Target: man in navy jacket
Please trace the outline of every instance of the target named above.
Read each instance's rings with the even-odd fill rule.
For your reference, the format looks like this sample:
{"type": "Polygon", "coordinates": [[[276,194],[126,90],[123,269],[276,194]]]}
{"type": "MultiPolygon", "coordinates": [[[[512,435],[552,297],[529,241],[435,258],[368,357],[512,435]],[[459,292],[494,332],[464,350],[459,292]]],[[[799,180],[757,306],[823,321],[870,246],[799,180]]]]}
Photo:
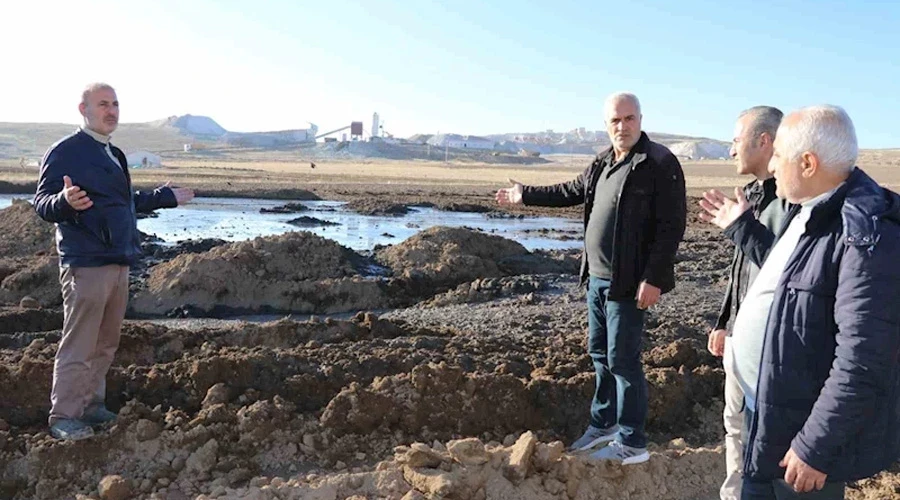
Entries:
{"type": "Polygon", "coordinates": [[[900,196],[882,187],[856,166],[857,144],[853,123],[841,107],[815,106],[796,111],[784,119],[776,135],[773,159],[769,168],[776,178],[777,195],[796,205],[777,238],[757,221],[741,202],[735,202],[715,193],[706,195],[710,213],[728,222],[726,234],[748,254],[764,262],[735,320],[735,328],[759,329],[763,337],[758,378],[746,395],[748,404],[743,499],[805,498],[843,499],[845,482],[871,476],[890,466],[900,455],[900,294],[900,196]]]}
{"type": "Polygon", "coordinates": [[[117,348],[128,299],[128,269],[140,256],[140,239],[136,224],[136,213],[179,206],[193,199],[193,191],[186,188],[161,187],[149,193],[133,192],[126,159],[121,150],[110,144],[110,135],[118,126],[119,104],[114,89],[107,84],[98,83],[87,86],[78,109],[84,118],[84,126],[51,147],[43,159],[34,205],[36,212],[46,221],[55,223],[64,311],[64,325],[54,365],[49,422],[54,438],[75,440],[93,436],[92,427],[114,421],[117,416],[105,406],[105,378],[117,348]]]}

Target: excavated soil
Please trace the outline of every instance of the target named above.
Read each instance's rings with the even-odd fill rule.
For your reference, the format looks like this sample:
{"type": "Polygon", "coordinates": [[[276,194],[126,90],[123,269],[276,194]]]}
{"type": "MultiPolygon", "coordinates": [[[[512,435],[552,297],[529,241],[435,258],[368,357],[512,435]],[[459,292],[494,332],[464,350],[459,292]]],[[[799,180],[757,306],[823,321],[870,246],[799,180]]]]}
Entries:
{"type": "MultiPolygon", "coordinates": [[[[723,372],[720,361],[705,350],[706,334],[717,312],[732,251],[719,234],[692,220],[677,260],[678,288],[649,311],[643,353],[649,388],[650,462],[625,468],[563,451],[586,426],[594,376],[586,351],[584,290],[577,284],[578,251],[528,252],[518,243],[464,229],[433,228],[394,246],[378,249],[371,260],[316,236],[298,232],[239,243],[195,242],[168,255],[161,250],[133,279],[134,311],[159,315],[177,311],[208,315],[222,308],[234,311],[282,310],[316,312],[383,310],[381,314],[361,312],[349,319],[284,319],[262,324],[238,322],[213,327],[194,319],[166,323],[127,320],[108,382],[108,405],[120,414],[119,421],[85,442],[59,442],[46,435],[48,397],[62,314],[39,290],[57,287],[53,257],[40,245],[22,251],[4,280],[37,300],[19,308],[19,298],[0,308],[0,469],[0,499],[202,499],[215,498],[302,499],[713,499],[724,474],[721,421],[723,372]],[[40,278],[43,268],[55,273],[40,278]]],[[[894,498],[900,495],[900,469],[848,486],[848,499],[894,498]]]]}
{"type": "Polygon", "coordinates": [[[17,304],[25,297],[30,297],[36,300],[43,306],[59,306],[62,301],[58,281],[58,259],[56,253],[54,236],[55,232],[54,226],[41,220],[26,200],[14,200],[12,205],[0,211],[0,303],[17,304]]]}
{"type": "Polygon", "coordinates": [[[281,235],[222,245],[203,253],[180,255],[151,269],[144,288],[136,293],[131,305],[137,314],[165,314],[182,307],[209,313],[218,310],[241,311],[343,312],[352,309],[377,309],[389,304],[380,282],[364,279],[356,269],[362,257],[332,241],[307,232],[289,232],[281,235]]]}

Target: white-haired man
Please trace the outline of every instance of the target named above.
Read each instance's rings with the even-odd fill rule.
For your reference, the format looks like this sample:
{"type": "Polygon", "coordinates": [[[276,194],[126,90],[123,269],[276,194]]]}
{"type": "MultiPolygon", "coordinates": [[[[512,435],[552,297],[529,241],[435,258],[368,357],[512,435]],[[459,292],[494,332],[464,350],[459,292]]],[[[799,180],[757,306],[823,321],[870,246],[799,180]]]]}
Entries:
{"type": "Polygon", "coordinates": [[[45,220],[56,224],[64,314],[63,330],[55,358],[49,420],[51,434],[58,439],[76,440],[91,437],[95,426],[114,421],[117,416],[105,406],[106,375],[117,349],[128,298],[128,269],[140,256],[140,239],[136,225],[136,213],[181,205],[193,199],[193,190],[165,186],[150,192],[133,192],[126,158],[121,150],[110,144],[110,136],[118,126],[119,104],[114,88],[102,82],[89,85],[83,92],[79,109],[85,125],[52,146],[44,156],[34,202],[35,210],[45,220]]]}
{"type": "Polygon", "coordinates": [[[900,453],[900,300],[900,196],[880,186],[855,165],[858,151],[854,126],[844,110],[833,106],[812,106],[789,114],[779,127],[769,168],[776,180],[778,196],[795,205],[777,239],[751,215],[744,200],[732,201],[717,193],[706,193],[707,210],[745,252],[763,255],[764,262],[739,311],[732,331],[735,350],[743,339],[762,338],[757,359],[746,358],[738,372],[759,374],[742,380],[747,406],[745,422],[747,435],[742,496],[745,500],[798,498],[843,499],[845,482],[871,476],[891,465],[900,453]]]}
{"type": "Polygon", "coordinates": [[[647,386],[640,358],[645,310],[654,305],[662,294],[675,288],[674,259],[686,225],[686,197],[684,176],[679,162],[667,148],[651,141],[641,129],[641,109],[637,97],[629,93],[616,93],[605,100],[605,122],[612,146],[598,156],[586,170],[573,181],[550,186],[528,186],[512,181],[512,187],[499,190],[496,195],[497,203],[551,206],[584,205],[584,249],[581,268],[581,282],[588,284],[588,350],[595,368],[596,386],[591,405],[589,429],[569,449],[580,451],[590,450],[604,443],[610,444],[592,454],[594,458],[615,460],[629,465],[649,460],[644,427],[647,413],[647,386]]]}

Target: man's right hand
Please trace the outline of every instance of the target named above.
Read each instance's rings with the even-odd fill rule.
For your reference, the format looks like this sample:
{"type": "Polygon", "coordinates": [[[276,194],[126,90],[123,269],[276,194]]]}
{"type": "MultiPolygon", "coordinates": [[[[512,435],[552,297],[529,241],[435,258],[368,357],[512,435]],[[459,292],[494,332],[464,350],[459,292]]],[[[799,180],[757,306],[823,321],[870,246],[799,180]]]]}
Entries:
{"type": "Polygon", "coordinates": [[[708,340],[708,349],[714,356],[721,357],[724,355],[724,348],[727,331],[723,329],[715,329],[710,332],[708,340]]]}
{"type": "Polygon", "coordinates": [[[706,213],[701,213],[700,218],[705,221],[713,224],[724,230],[750,208],[750,204],[744,195],[743,191],[739,188],[735,188],[735,194],[736,200],[732,200],[728,198],[722,193],[715,189],[707,191],[703,194],[703,199],[699,203],[706,213]]]}
{"type": "Polygon", "coordinates": [[[508,188],[502,188],[497,191],[495,198],[498,204],[503,205],[522,204],[523,185],[511,179],[507,180],[513,185],[508,188]]]}
{"type": "Polygon", "coordinates": [[[195,194],[192,188],[185,188],[173,186],[169,180],[164,186],[170,189],[173,193],[176,198],[177,206],[181,206],[189,202],[194,198],[195,194]]]}
{"type": "Polygon", "coordinates": [[[87,192],[83,191],[79,186],[74,186],[70,177],[68,176],[63,176],[64,186],[62,192],[67,203],[76,211],[84,211],[91,207],[93,204],[92,200],[88,197],[87,192]]]}

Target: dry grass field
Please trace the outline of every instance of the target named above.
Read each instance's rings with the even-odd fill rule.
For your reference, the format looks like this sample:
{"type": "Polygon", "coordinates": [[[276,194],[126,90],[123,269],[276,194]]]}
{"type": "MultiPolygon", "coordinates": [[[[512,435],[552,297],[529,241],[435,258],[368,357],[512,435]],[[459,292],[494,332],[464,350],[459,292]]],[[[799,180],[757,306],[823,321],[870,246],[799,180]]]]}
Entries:
{"type": "MultiPolygon", "coordinates": [[[[313,169],[309,161],[272,161],[244,159],[239,156],[223,159],[184,159],[164,160],[164,167],[133,171],[134,183],[140,186],[148,186],[169,181],[208,192],[225,193],[252,197],[281,190],[305,189],[331,191],[335,189],[362,189],[380,191],[446,189],[452,187],[468,194],[479,192],[487,193],[506,184],[508,177],[527,184],[549,184],[573,179],[589,162],[591,157],[580,155],[558,155],[549,157],[552,163],[541,165],[490,165],[477,163],[376,160],[336,161],[316,161],[313,169]]],[[[748,180],[736,175],[733,162],[721,160],[683,161],[689,194],[698,195],[704,190],[712,188],[727,190],[744,183],[748,180]]],[[[900,150],[869,150],[861,152],[859,165],[882,184],[900,191],[900,150]]],[[[1,160],[0,165],[0,180],[16,184],[29,184],[35,182],[38,172],[36,167],[21,168],[15,160],[1,160]]]]}

